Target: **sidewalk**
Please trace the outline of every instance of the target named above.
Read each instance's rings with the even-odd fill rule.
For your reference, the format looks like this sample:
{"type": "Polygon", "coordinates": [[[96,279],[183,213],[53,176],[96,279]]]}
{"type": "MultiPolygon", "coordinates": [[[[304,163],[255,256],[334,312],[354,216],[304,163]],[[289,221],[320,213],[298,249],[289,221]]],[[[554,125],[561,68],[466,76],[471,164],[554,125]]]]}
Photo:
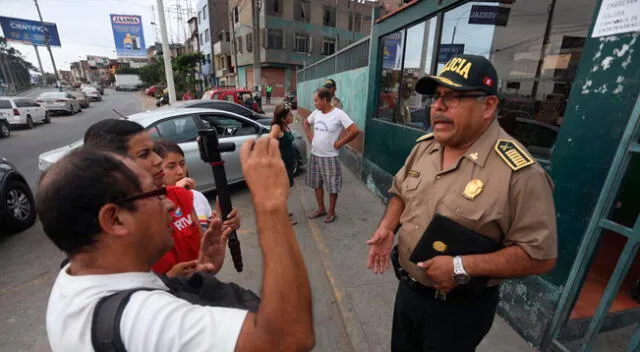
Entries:
{"type": "MultiPolygon", "coordinates": [[[[305,218],[315,210],[315,200],[313,191],[304,185],[305,173],[297,177],[289,198],[289,208],[299,222],[294,228],[308,269],[313,295],[314,319],[317,341],[315,351],[363,351],[382,352],[390,350],[392,317],[397,281],[391,269],[378,277],[366,269],[368,247],[365,242],[374,232],[385,207],[350,170],[343,166],[344,179],[342,192],[339,196],[337,211],[338,218],[334,223],[325,224],[322,218],[311,220],[305,218]]],[[[221,279],[231,281],[260,292],[262,260],[257,238],[251,197],[245,186],[234,188],[232,197],[235,205],[242,213],[242,228],[238,233],[242,246],[245,269],[244,273],[236,273],[228,255],[220,273],[221,279]]],[[[492,329],[479,348],[479,352],[517,352],[534,351],[504,320],[497,316],[492,329]]],[[[293,128],[301,132],[301,124],[295,123],[293,128]]]]}

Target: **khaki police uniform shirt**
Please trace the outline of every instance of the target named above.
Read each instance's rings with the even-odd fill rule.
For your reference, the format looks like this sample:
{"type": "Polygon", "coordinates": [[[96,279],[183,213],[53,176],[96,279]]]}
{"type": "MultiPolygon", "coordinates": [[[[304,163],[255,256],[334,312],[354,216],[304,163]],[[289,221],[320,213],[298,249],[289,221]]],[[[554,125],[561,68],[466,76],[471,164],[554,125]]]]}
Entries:
{"type": "MultiPolygon", "coordinates": [[[[460,224],[507,246],[518,245],[534,259],[542,260],[555,258],[557,254],[555,205],[552,196],[552,182],[546,173],[516,140],[507,134],[499,125],[497,121],[493,121],[486,131],[468,150],[451,169],[441,171],[441,164],[443,147],[432,137],[416,144],[403,166],[394,177],[393,184],[389,191],[403,200],[405,207],[400,219],[401,225],[399,232],[398,247],[400,264],[409,275],[424,285],[433,286],[422,270],[408,259],[435,213],[448,217],[460,224]],[[465,189],[471,180],[480,180],[483,189],[472,200],[465,196],[465,189]]],[[[499,282],[494,280],[489,285],[499,282]]]]}
{"type": "Polygon", "coordinates": [[[331,103],[331,105],[342,110],[343,108],[341,101],[337,96],[333,96],[330,103],[331,103]]]}

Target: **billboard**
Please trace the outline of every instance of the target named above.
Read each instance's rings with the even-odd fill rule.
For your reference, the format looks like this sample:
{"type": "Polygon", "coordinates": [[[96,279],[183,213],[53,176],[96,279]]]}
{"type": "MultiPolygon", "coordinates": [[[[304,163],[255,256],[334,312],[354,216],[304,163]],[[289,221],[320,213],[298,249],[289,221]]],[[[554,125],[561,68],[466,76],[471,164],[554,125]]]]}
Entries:
{"type": "Polygon", "coordinates": [[[87,60],[90,67],[95,67],[104,68],[109,66],[109,58],[107,57],[97,56],[91,55],[87,55],[87,60]]]}
{"type": "Polygon", "coordinates": [[[465,54],[464,53],[465,44],[441,44],[440,46],[438,58],[438,63],[447,63],[452,57],[457,56],[465,54]]]}
{"type": "Polygon", "coordinates": [[[117,57],[147,57],[141,16],[133,15],[128,15],[110,14],[110,15],[116,50],[117,57]]]}
{"type": "Polygon", "coordinates": [[[510,8],[506,7],[477,5],[472,5],[472,7],[468,23],[471,24],[479,24],[501,26],[507,26],[508,21],[510,12],[510,8]]]}
{"type": "Polygon", "coordinates": [[[30,45],[37,45],[42,46],[46,45],[45,34],[48,33],[50,46],[61,46],[61,44],[56,25],[55,23],[35,21],[30,20],[7,17],[0,16],[0,25],[7,40],[18,41],[30,45]]]}

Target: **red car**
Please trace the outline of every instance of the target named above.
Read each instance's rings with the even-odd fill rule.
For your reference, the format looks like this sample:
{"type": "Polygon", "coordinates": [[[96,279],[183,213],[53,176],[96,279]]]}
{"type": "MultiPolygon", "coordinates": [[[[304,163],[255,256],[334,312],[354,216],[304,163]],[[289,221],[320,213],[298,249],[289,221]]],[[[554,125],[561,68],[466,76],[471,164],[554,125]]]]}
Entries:
{"type": "Polygon", "coordinates": [[[165,87],[161,85],[154,85],[146,89],[145,94],[149,96],[152,96],[156,97],[162,94],[162,92],[165,87]]]}
{"type": "Polygon", "coordinates": [[[252,110],[263,115],[263,111],[255,101],[252,95],[252,91],[248,89],[236,88],[215,88],[204,92],[204,93],[201,99],[204,100],[223,100],[232,102],[246,106],[252,110]],[[252,106],[247,106],[249,105],[244,103],[250,101],[252,106]]]}

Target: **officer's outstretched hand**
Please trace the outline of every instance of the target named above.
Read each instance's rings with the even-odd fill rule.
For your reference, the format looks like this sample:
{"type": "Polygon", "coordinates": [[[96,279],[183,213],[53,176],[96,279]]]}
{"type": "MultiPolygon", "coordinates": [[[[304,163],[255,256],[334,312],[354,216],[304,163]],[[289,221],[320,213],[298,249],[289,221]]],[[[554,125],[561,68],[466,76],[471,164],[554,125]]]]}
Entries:
{"type": "Polygon", "coordinates": [[[390,254],[392,249],[394,238],[394,233],[388,229],[378,228],[371,239],[366,242],[370,246],[367,266],[374,274],[383,274],[390,266],[390,254]]]}
{"type": "Polygon", "coordinates": [[[457,285],[453,277],[454,272],[453,263],[453,258],[450,256],[443,255],[441,256],[437,256],[427,261],[418,263],[417,266],[425,270],[426,277],[434,282],[436,289],[443,293],[448,293],[457,285]]]}

